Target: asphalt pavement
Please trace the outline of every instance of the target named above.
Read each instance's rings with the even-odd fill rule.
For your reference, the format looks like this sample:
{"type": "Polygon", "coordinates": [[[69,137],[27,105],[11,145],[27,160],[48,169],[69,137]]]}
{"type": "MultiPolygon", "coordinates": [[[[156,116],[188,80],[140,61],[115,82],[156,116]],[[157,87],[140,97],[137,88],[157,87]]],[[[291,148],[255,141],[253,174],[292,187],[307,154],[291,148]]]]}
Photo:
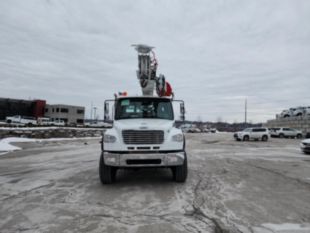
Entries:
{"type": "Polygon", "coordinates": [[[310,156],[302,154],[299,149],[299,139],[272,139],[267,142],[236,142],[230,133],[220,133],[216,134],[186,134],[189,174],[186,183],[182,184],[173,182],[171,171],[167,169],[120,170],[115,184],[102,186],[98,176],[98,166],[100,151],[99,139],[93,139],[68,141],[17,143],[24,149],[0,156],[0,232],[130,232],[134,233],[161,232],[206,232],[305,233],[310,233],[310,156]]]}

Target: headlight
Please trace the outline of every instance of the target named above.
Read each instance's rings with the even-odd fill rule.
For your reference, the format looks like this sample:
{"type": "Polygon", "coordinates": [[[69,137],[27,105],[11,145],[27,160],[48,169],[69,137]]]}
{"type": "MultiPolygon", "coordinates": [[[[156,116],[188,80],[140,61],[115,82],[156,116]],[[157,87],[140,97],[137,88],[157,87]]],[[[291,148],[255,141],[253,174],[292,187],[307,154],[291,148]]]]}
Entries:
{"type": "Polygon", "coordinates": [[[183,134],[177,134],[172,136],[172,140],[178,142],[182,142],[183,140],[183,134]]]}
{"type": "Polygon", "coordinates": [[[112,135],[106,134],[104,134],[103,139],[104,142],[107,143],[114,143],[116,141],[116,137],[112,135]]]}

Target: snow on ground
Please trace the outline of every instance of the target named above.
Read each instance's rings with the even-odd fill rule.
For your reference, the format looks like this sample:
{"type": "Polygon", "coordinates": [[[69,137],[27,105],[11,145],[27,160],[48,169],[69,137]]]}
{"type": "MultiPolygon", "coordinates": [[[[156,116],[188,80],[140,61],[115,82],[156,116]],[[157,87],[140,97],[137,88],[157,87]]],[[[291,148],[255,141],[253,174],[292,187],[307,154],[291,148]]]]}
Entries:
{"type": "Polygon", "coordinates": [[[56,129],[60,129],[69,130],[67,129],[73,130],[71,129],[80,130],[99,130],[102,128],[90,128],[68,127],[60,127],[52,126],[50,127],[1,127],[0,130],[6,131],[7,130],[18,130],[22,131],[37,130],[47,130],[56,129]]]}
{"type": "Polygon", "coordinates": [[[258,227],[253,229],[254,231],[254,233],[309,233],[310,231],[310,224],[299,224],[289,223],[277,224],[265,223],[267,224],[262,224],[262,227],[258,227]]]}
{"type": "Polygon", "coordinates": [[[11,138],[5,138],[1,140],[0,141],[0,155],[12,151],[18,150],[22,149],[16,146],[11,145],[10,143],[15,142],[33,142],[37,139],[21,138],[9,137],[11,138]]]}
{"type": "Polygon", "coordinates": [[[88,139],[92,139],[101,138],[99,137],[92,137],[74,138],[59,138],[41,139],[24,138],[14,137],[8,137],[10,138],[5,138],[1,140],[0,141],[0,155],[6,154],[7,153],[11,151],[21,150],[22,148],[12,145],[11,144],[11,143],[24,142],[34,142],[53,141],[58,141],[73,140],[88,139]]]}

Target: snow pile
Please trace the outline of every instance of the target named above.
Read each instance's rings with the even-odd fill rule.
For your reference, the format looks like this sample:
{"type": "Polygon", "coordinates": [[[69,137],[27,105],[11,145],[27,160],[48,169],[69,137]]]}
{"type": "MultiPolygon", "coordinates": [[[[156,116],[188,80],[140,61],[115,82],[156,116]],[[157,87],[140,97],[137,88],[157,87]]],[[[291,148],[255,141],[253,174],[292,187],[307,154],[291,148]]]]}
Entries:
{"type": "Polygon", "coordinates": [[[1,140],[0,141],[0,155],[2,155],[11,151],[19,150],[23,149],[22,148],[15,146],[14,146],[9,143],[20,142],[33,142],[52,141],[62,141],[86,139],[98,139],[102,137],[92,137],[74,138],[59,138],[41,139],[22,138],[16,137],[8,137],[10,138],[5,138],[1,140]]]}
{"type": "Polygon", "coordinates": [[[18,138],[13,137],[9,138],[5,138],[1,140],[0,141],[0,154],[3,154],[8,152],[10,151],[19,150],[22,149],[16,146],[11,145],[10,143],[15,142],[31,142],[36,141],[35,139],[23,138],[18,138]]]}

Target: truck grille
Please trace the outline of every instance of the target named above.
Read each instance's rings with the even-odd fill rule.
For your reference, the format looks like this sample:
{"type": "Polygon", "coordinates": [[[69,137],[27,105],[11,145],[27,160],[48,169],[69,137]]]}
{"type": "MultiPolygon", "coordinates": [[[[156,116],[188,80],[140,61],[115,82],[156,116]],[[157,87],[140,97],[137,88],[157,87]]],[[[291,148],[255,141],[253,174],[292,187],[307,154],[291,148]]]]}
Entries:
{"type": "Polygon", "coordinates": [[[158,130],[123,130],[122,133],[123,139],[125,144],[162,144],[164,140],[164,131],[158,130]]]}

